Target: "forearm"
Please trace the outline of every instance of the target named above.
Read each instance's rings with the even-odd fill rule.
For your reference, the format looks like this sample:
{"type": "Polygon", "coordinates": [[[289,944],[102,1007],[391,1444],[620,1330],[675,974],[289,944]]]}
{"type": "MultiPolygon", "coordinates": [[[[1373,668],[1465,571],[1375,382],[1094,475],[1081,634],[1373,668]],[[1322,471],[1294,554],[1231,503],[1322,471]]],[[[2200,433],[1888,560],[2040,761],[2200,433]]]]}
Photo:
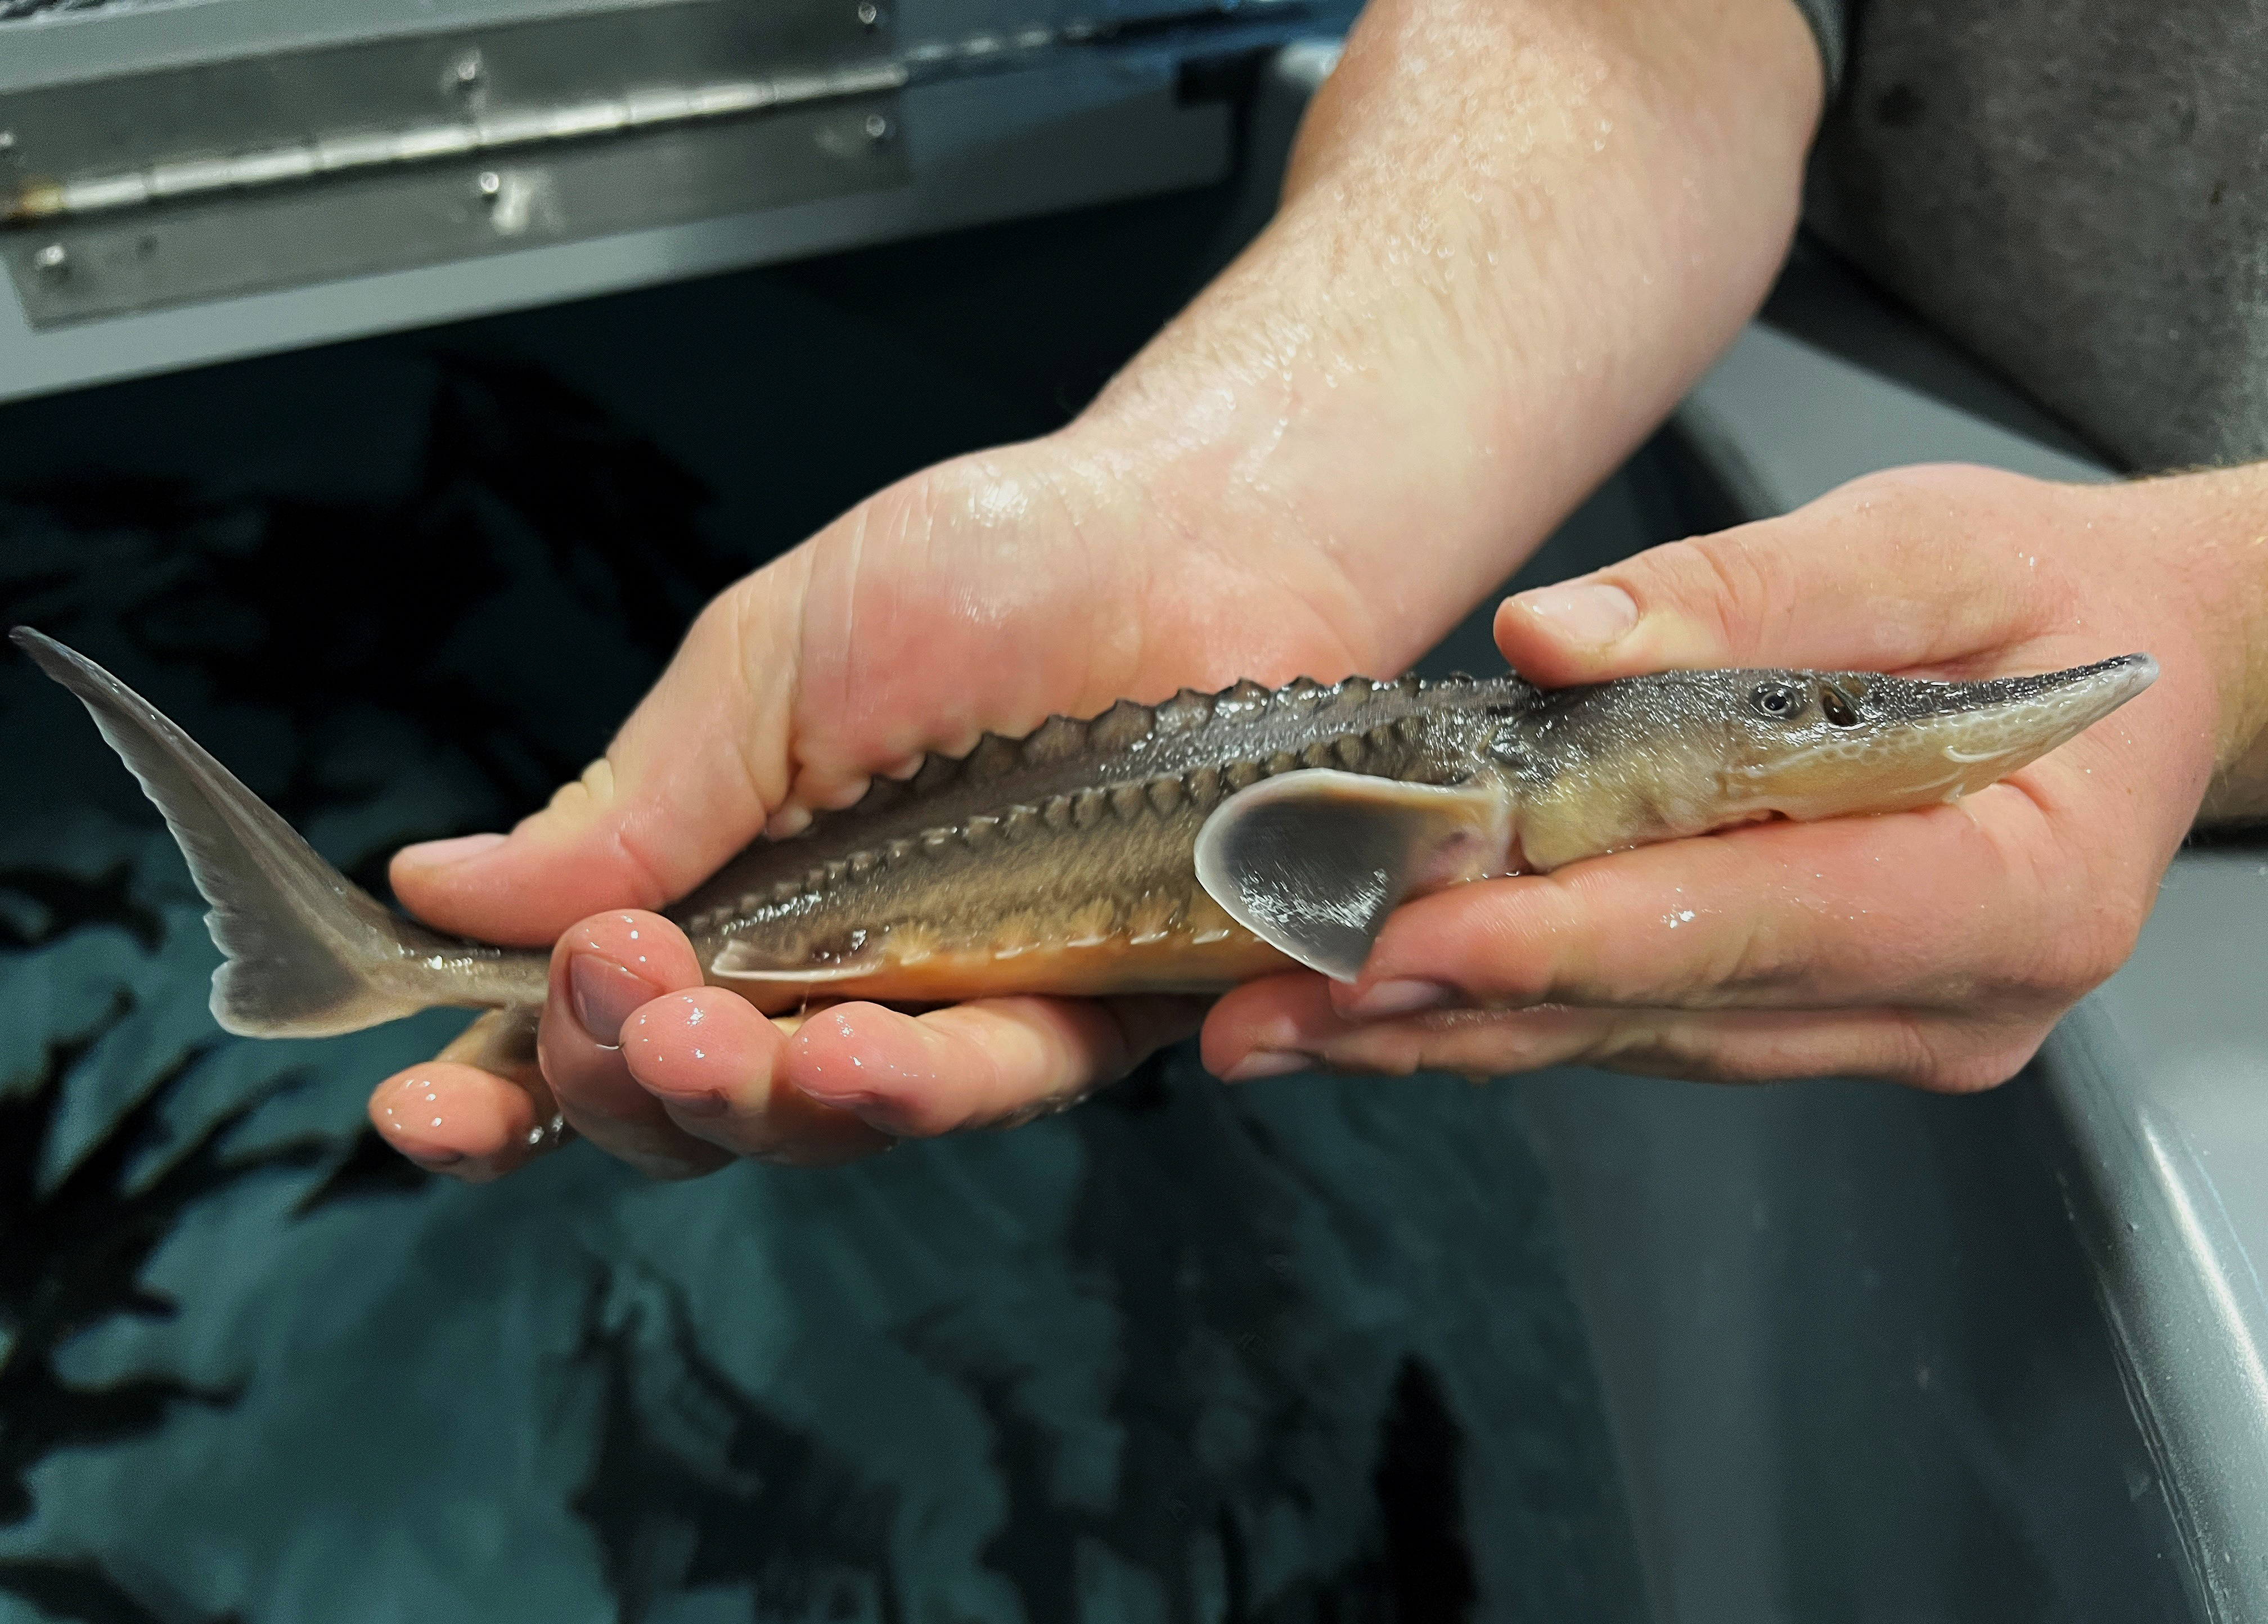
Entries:
{"type": "Polygon", "coordinates": [[[1382,670],[1411,658],[1514,566],[1654,426],[1759,302],[1793,228],[1803,155],[1817,111],[1820,74],[1810,33],[1787,0],[1373,0],[1302,129],[1278,217],[1248,251],[1126,369],[1062,441],[1067,452],[1135,476],[1186,536],[1241,547],[1278,540],[1322,548],[1344,577],[1348,643],[1370,649],[1382,670]]]}
{"type": "Polygon", "coordinates": [[[2198,819],[2205,826],[2268,821],[2268,462],[2222,470],[2149,480],[2123,488],[2114,499],[2126,509],[2135,555],[2137,592],[2176,592],[2192,606],[2201,658],[2209,663],[2221,704],[2213,744],[2215,770],[2198,819]]]}

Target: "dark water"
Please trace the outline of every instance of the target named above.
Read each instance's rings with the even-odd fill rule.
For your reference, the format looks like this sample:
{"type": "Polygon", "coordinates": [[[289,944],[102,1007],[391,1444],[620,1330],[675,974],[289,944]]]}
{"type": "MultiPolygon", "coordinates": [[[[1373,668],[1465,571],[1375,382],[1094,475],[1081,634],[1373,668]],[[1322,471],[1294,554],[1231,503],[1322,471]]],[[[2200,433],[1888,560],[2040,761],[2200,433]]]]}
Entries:
{"type": "MultiPolygon", "coordinates": [[[[75,705],[14,657],[0,671],[0,1620],[1436,1620],[1626,1617],[1637,1584],[1587,1348],[1567,1294],[1547,1194],[1504,1086],[1292,1079],[1227,1091],[1178,1055],[1072,1114],[823,1172],[741,1166],[692,1185],[652,1186],[582,1145],[485,1189],[431,1179],[386,1153],[362,1121],[368,1084],[440,1045],[461,1017],[440,1014],[326,1042],[250,1043],[220,1034],[203,1008],[214,954],[172,843],[75,705]]],[[[0,606],[107,663],[168,711],[365,885],[402,841],[504,824],[595,754],[704,596],[877,485],[940,454],[1049,427],[1139,341],[1197,274],[1202,196],[111,389],[0,412],[0,606]],[[1138,295],[1081,299],[1079,279],[1108,265],[1138,295]]]]}

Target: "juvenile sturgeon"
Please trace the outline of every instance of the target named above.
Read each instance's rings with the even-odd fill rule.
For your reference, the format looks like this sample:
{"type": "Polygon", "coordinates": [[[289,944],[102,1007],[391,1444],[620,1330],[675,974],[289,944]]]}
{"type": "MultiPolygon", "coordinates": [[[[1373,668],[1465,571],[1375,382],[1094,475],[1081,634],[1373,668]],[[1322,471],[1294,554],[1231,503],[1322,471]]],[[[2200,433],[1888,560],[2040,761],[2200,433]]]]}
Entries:
{"type": "MultiPolygon", "coordinates": [[[[1123,702],[1089,721],[1057,716],[1020,740],[989,734],[966,756],[932,756],[909,780],[877,780],[861,801],[785,841],[758,840],[666,914],[688,933],[706,977],[775,1013],[820,997],[927,1003],[1012,993],[1212,992],[1300,964],[1351,981],[1391,910],[1408,898],[1469,878],[1550,871],[1587,856],[1772,817],[1807,820],[1946,803],[1992,783],[2059,745],[2149,686],[2157,664],[2135,653],[2051,674],[1948,684],[1850,672],[1693,671],[1546,691],[1513,676],[1185,690],[1156,707],[1123,702]]],[[[215,972],[211,1009],[224,1028],[251,1036],[314,1036],[356,1030],[437,1005],[515,1009],[543,1002],[549,955],[452,940],[399,917],[350,882],[181,730],[98,665],[27,628],[13,639],[80,700],[166,818],[210,907],[206,922],[226,961],[215,972]]]]}

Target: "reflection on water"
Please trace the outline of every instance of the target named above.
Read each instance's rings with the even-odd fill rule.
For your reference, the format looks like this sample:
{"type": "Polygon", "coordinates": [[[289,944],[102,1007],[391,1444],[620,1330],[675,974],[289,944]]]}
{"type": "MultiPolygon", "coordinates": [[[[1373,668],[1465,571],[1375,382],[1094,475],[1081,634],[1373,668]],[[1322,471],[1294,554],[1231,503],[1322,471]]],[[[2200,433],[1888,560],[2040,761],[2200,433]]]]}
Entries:
{"type": "MultiPolygon", "coordinates": [[[[212,952],[178,856],[75,704],[12,657],[0,675],[0,1618],[98,1620],[1425,1620],[1621,1617],[1633,1606],[1627,1541],[1581,1336],[1564,1290],[1546,1197],[1501,1087],[1292,1080],[1227,1091],[1179,1054],[1069,1115],[823,1172],[741,1166],[692,1185],[654,1186],[579,1145],[497,1187],[433,1181],[383,1150],[361,1116],[369,1083],[438,1047],[461,1018],[441,1014],[320,1043],[229,1040],[203,1009],[212,952]]],[[[392,392],[301,430],[318,465],[344,433],[401,447],[399,477],[11,476],[0,499],[0,602],[114,669],[179,720],[365,885],[403,841],[501,825],[577,770],[652,674],[694,606],[751,560],[711,535],[704,481],[542,369],[398,346],[383,353],[392,392]]],[[[265,375],[320,418],[352,389],[306,364],[265,375]]]]}

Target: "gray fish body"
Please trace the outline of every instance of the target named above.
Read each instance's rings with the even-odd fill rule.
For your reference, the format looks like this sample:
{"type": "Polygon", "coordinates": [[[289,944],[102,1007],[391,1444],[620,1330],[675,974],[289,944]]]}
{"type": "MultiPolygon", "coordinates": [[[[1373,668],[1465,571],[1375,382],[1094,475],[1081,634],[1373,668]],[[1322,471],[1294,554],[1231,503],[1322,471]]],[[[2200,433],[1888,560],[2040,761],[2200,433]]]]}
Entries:
{"type": "MultiPolygon", "coordinates": [[[[1859,672],[1687,671],[1548,692],[1511,677],[1235,687],[1146,707],[1125,702],[1089,722],[1057,717],[1021,740],[989,736],[965,757],[932,759],[909,781],[878,781],[862,802],[785,841],[758,841],[673,909],[711,979],[777,1012],[822,996],[928,1003],[996,995],[1211,991],[1300,965],[1351,979],[1392,909],[1412,895],[1469,878],[1549,870],[1606,851],[1774,816],[1805,819],[1926,806],[1979,789],[2056,746],[2148,685],[2156,665],[2137,654],[2040,677],[1946,685],[1859,672]]],[[[211,908],[207,920],[228,961],[215,974],[214,1013],[230,1031],[280,1037],[349,1031],[438,1004],[520,1008],[543,1001],[547,955],[453,942],[399,919],[350,884],[180,730],[92,661],[22,628],[15,640],[81,700],[166,818],[211,908]]]]}
{"type": "Polygon", "coordinates": [[[963,758],[932,757],[910,780],[878,782],[857,807],[821,817],[797,838],[755,844],[669,915],[688,929],[702,962],[764,1003],[799,1002],[807,986],[917,1000],[948,985],[1002,991],[1215,990],[1246,978],[1251,966],[1290,967],[1233,921],[1198,883],[1192,855],[1204,824],[1229,797],[1263,780],[1318,768],[1423,786],[1455,784],[1486,768],[1490,739],[1535,701],[1537,689],[1511,676],[1489,681],[1295,683],[1273,691],[1247,682],[1212,695],[1189,690],[1154,708],[1123,702],[1089,722],[1057,716],[1020,741],[990,735],[963,758]]]}

